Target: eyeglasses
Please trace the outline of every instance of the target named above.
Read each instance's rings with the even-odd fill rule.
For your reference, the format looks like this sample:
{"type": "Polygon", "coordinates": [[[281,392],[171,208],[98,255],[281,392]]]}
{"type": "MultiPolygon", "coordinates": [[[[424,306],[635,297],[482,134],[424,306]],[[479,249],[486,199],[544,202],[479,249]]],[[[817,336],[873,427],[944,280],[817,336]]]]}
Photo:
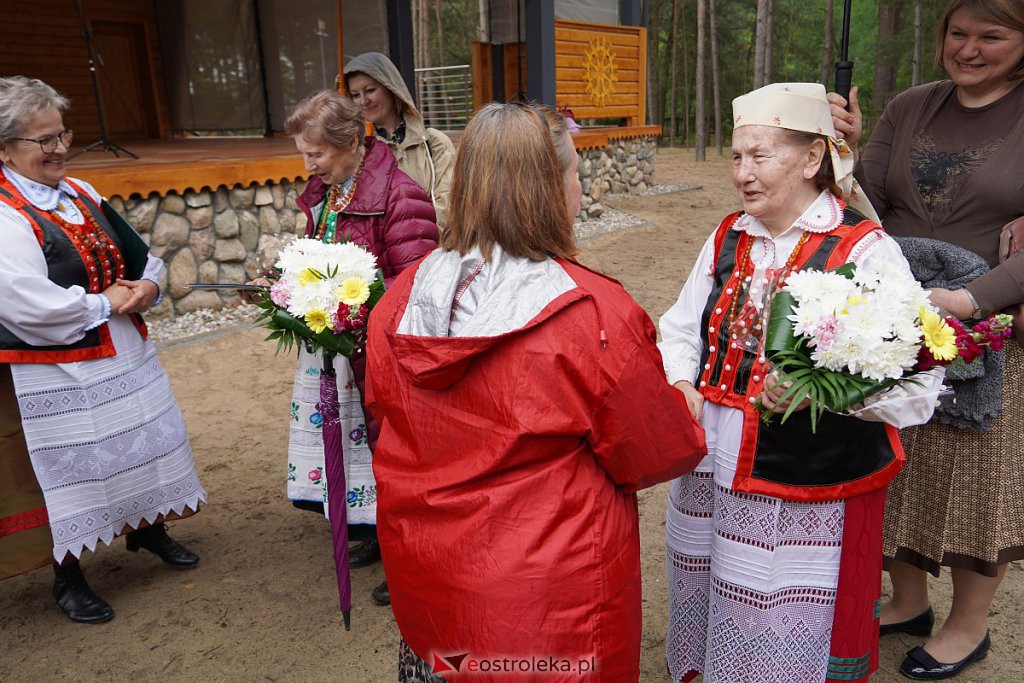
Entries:
{"type": "Polygon", "coordinates": [[[15,140],[36,143],[44,154],[50,154],[56,151],[58,143],[62,144],[68,150],[73,139],[73,130],[67,129],[56,135],[51,135],[35,139],[15,137],[8,138],[8,140],[15,140]]]}

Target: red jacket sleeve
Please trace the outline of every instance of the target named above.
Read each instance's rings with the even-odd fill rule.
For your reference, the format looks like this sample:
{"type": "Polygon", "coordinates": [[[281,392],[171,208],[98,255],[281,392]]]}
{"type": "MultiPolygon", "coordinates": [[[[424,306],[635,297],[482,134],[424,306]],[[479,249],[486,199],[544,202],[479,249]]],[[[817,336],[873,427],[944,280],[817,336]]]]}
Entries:
{"type": "Polygon", "coordinates": [[[425,191],[415,182],[397,173],[390,189],[384,221],[385,227],[383,238],[384,261],[389,268],[384,273],[388,287],[401,271],[435,249],[439,236],[434,207],[425,191]]]}
{"type": "Polygon", "coordinates": [[[703,429],[689,413],[682,393],[670,386],[665,377],[659,354],[653,342],[645,340],[631,354],[610,394],[595,415],[590,440],[598,461],[615,483],[630,492],[672,479],[693,470],[707,453],[703,429]]]}

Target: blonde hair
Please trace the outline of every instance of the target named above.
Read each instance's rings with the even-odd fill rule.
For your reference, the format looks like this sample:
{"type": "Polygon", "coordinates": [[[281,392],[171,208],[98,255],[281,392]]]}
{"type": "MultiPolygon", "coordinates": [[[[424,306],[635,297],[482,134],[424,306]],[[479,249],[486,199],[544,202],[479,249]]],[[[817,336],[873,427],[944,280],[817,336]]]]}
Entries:
{"type": "Polygon", "coordinates": [[[359,108],[347,97],[333,90],[320,90],[314,92],[299,102],[285,122],[285,132],[291,136],[300,135],[311,142],[322,143],[345,149],[352,146],[353,140],[358,139],[362,145],[365,128],[365,118],[359,108]]]}
{"type": "MultiPolygon", "coordinates": [[[[998,25],[1024,34],[1024,3],[1019,0],[951,0],[945,9],[937,25],[936,40],[936,65],[944,70],[944,46],[952,16],[957,10],[964,9],[976,19],[998,25]]],[[[1011,82],[1024,79],[1024,58],[1016,68],[1006,79],[1011,82]]]]}
{"type": "Polygon", "coordinates": [[[441,247],[464,254],[477,246],[488,260],[494,245],[499,245],[510,255],[540,261],[550,257],[571,258],[577,253],[572,220],[568,213],[564,194],[563,173],[546,116],[538,109],[524,105],[491,103],[482,108],[467,126],[461,139],[455,163],[450,202],[449,224],[441,239],[441,247]]]}

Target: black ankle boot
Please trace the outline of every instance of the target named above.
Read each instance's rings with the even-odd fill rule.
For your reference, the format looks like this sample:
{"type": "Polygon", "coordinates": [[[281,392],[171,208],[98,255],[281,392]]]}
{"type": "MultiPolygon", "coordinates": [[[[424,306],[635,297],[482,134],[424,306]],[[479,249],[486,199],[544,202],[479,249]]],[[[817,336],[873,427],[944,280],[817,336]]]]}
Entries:
{"type": "Polygon", "coordinates": [[[59,607],[69,619],[77,623],[97,624],[111,620],[114,616],[112,608],[101,598],[94,593],[86,581],[79,564],[75,562],[64,566],[54,565],[55,580],[53,590],[54,597],[59,607]]]}
{"type": "Polygon", "coordinates": [[[371,595],[373,602],[380,606],[386,606],[391,604],[389,588],[386,580],[372,590],[371,595]]]}
{"type": "Polygon", "coordinates": [[[349,566],[352,568],[358,568],[368,566],[380,560],[381,556],[379,542],[375,539],[358,542],[358,544],[350,548],[349,559],[349,566]]]}
{"type": "Polygon", "coordinates": [[[167,564],[178,567],[192,567],[198,564],[200,558],[186,548],[169,537],[164,524],[155,524],[129,533],[126,537],[126,550],[136,552],[139,548],[143,548],[158,556],[167,564]]]}

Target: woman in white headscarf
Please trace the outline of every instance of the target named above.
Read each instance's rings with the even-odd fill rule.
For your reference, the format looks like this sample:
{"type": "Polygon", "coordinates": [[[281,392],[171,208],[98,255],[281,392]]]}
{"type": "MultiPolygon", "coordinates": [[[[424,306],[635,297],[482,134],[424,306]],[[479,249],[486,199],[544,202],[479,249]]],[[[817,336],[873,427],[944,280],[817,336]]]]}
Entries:
{"type": "Polygon", "coordinates": [[[836,137],[824,88],[818,84],[772,84],[734,100],[733,181],[744,209],[725,218],[705,244],[676,304],[661,318],[661,347],[668,380],[686,395],[689,406],[705,428],[709,454],[695,471],[672,482],[667,515],[667,556],[670,602],[667,660],[675,682],[703,673],[705,682],[756,680],[766,683],[866,679],[877,668],[878,610],[881,587],[881,535],[886,485],[899,470],[904,460],[895,428],[926,422],[932,413],[942,371],[917,386],[897,387],[870,400],[851,415],[824,413],[813,434],[803,404],[783,423],[760,424],[756,400],[780,413],[790,405],[764,354],[758,325],[774,286],[795,270],[831,268],[848,262],[866,264],[879,259],[907,266],[898,246],[881,230],[870,207],[851,183],[852,158],[836,137]]]}

